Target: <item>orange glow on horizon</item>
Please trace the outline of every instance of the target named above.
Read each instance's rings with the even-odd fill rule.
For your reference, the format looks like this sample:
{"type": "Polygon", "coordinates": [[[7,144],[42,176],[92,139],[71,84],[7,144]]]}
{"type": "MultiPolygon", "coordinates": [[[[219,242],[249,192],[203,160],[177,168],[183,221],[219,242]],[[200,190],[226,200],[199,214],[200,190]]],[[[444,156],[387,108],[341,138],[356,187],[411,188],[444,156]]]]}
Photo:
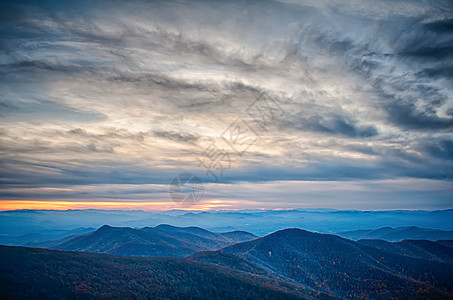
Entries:
{"type": "Polygon", "coordinates": [[[127,202],[123,201],[119,202],[105,201],[50,201],[28,200],[10,200],[0,201],[0,211],[29,209],[44,210],[57,210],[80,209],[97,209],[120,210],[134,210],[157,211],[164,211],[173,209],[194,210],[230,209],[234,209],[231,204],[237,204],[237,201],[225,201],[214,199],[212,200],[206,200],[196,205],[181,205],[171,202],[127,202]]]}

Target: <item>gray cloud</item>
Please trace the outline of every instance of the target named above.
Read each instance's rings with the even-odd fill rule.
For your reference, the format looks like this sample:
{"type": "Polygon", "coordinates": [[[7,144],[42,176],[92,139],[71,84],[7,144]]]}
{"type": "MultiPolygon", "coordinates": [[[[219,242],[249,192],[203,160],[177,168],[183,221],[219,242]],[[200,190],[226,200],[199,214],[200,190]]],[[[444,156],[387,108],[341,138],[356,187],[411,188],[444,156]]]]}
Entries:
{"type": "Polygon", "coordinates": [[[197,141],[200,138],[196,136],[189,133],[172,132],[166,131],[154,131],[154,135],[160,137],[169,139],[178,142],[193,143],[197,141]]]}
{"type": "MultiPolygon", "coordinates": [[[[259,139],[241,158],[227,145],[221,146],[233,157],[232,168],[225,173],[224,182],[253,182],[329,180],[369,180],[407,178],[425,178],[431,180],[453,180],[452,167],[453,90],[451,86],[453,49],[451,5],[435,1],[414,2],[400,1],[269,1],[248,1],[163,1],[118,3],[107,1],[91,1],[53,3],[27,1],[5,4],[0,7],[0,157],[2,168],[0,179],[3,187],[80,186],[110,184],[165,184],[179,171],[199,172],[205,181],[212,181],[198,162],[206,144],[221,140],[220,135],[238,118],[256,125],[246,111],[263,93],[278,102],[284,113],[265,128],[254,127],[259,139]]],[[[3,198],[14,196],[5,192],[3,198]]]]}
{"type": "Polygon", "coordinates": [[[327,113],[309,116],[308,116],[302,112],[293,117],[291,121],[287,119],[283,122],[285,127],[296,129],[303,131],[310,131],[324,134],[337,135],[352,138],[369,138],[378,135],[378,132],[376,128],[372,126],[361,126],[347,116],[343,115],[338,115],[334,113],[331,116],[327,113]]]}

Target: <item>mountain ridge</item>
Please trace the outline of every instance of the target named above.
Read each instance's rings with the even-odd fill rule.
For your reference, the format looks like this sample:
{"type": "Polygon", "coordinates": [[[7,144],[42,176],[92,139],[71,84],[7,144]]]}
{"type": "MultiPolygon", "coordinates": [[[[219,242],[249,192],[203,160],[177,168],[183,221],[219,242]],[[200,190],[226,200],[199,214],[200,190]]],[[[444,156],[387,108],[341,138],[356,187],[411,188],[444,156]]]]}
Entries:
{"type": "Polygon", "coordinates": [[[453,240],[453,231],[425,228],[421,228],[417,226],[396,227],[396,228],[387,226],[376,229],[361,229],[357,230],[340,232],[336,233],[337,235],[354,240],[367,239],[378,239],[392,242],[396,242],[408,239],[415,240],[428,240],[432,241],[443,240],[453,240]]]}
{"type": "Polygon", "coordinates": [[[426,295],[444,297],[453,297],[453,283],[449,282],[447,278],[453,278],[453,265],[418,257],[407,257],[358,243],[335,235],[314,233],[299,229],[284,229],[254,240],[228,246],[217,251],[232,254],[256,264],[273,273],[290,279],[310,287],[342,297],[367,297],[374,298],[410,295],[416,297],[426,295]],[[424,291],[419,294],[413,291],[424,291]]]}
{"type": "Polygon", "coordinates": [[[56,298],[105,299],[218,299],[330,299],[335,297],[297,285],[275,279],[254,276],[245,272],[241,272],[225,267],[179,258],[146,258],[117,256],[106,254],[73,252],[23,247],[0,246],[0,294],[7,299],[35,299],[50,295],[56,298]],[[36,276],[36,270],[39,270],[39,276],[36,276]]]}
{"type": "Polygon", "coordinates": [[[139,229],[135,229],[128,227],[115,227],[107,225],[102,226],[92,233],[81,235],[66,241],[58,245],[52,246],[51,249],[89,252],[98,253],[106,253],[118,255],[133,256],[146,256],[150,257],[155,256],[184,257],[202,251],[219,249],[228,245],[256,238],[255,235],[245,232],[236,231],[224,233],[214,233],[204,229],[196,227],[177,227],[166,224],[162,224],[155,227],[146,227],[139,229]]]}

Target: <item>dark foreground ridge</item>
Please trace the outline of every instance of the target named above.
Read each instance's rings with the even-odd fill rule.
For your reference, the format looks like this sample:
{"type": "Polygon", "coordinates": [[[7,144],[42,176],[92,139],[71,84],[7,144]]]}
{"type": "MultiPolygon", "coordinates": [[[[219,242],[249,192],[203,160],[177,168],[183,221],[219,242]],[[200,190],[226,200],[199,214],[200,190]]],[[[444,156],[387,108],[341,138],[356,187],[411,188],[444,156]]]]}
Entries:
{"type": "Polygon", "coordinates": [[[82,253],[8,246],[0,246],[0,294],[2,299],[190,299],[308,299],[331,298],[324,294],[317,293],[299,286],[266,278],[262,278],[228,268],[185,259],[173,258],[148,258],[124,257],[102,254],[82,253]]]}

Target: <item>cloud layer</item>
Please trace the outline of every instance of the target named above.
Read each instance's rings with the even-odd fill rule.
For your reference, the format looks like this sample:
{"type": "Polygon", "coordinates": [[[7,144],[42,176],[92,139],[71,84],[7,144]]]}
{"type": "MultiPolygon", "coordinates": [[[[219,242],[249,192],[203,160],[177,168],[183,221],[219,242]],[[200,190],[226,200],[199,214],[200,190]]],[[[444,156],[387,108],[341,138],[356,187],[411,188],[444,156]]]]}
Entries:
{"type": "Polygon", "coordinates": [[[172,177],[183,172],[194,172],[209,186],[206,201],[224,198],[236,201],[230,208],[282,208],[304,207],[320,198],[322,207],[363,208],[452,208],[453,194],[449,187],[453,180],[453,85],[453,4],[443,1],[349,1],[135,1],[124,3],[113,1],[48,2],[26,1],[0,5],[0,199],[7,200],[52,200],[117,201],[172,202],[164,192],[172,177]],[[351,192],[332,189],[307,194],[307,182],[325,182],[361,186],[371,193],[370,184],[390,189],[397,182],[406,193],[394,192],[374,197],[372,203],[343,205],[351,192]],[[426,188],[415,201],[411,192],[417,182],[431,182],[437,189],[426,188]],[[291,182],[291,194],[279,195],[275,182],[291,182]],[[228,192],[222,184],[226,184],[236,196],[224,197],[228,192]],[[237,188],[250,196],[246,198],[234,193],[237,188]],[[258,200],[273,198],[274,204],[258,200]],[[262,194],[253,187],[257,184],[261,186],[262,194]],[[51,189],[64,189],[63,194],[51,189]]]}

